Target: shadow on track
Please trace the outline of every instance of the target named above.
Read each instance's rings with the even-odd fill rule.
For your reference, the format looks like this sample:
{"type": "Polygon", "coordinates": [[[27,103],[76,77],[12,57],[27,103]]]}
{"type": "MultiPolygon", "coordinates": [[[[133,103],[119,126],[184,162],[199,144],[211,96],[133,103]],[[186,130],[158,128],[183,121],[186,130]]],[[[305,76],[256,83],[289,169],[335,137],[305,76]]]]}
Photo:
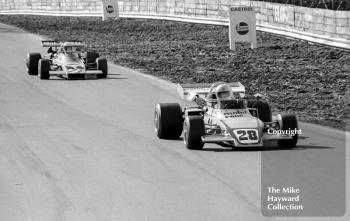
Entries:
{"type": "Polygon", "coordinates": [[[110,80],[111,79],[118,80],[129,79],[125,77],[111,77],[107,76],[109,77],[102,79],[97,79],[100,80],[110,80]]]}
{"type": "Polygon", "coordinates": [[[100,78],[84,79],[69,79],[57,77],[51,78],[46,80],[46,79],[44,80],[49,81],[62,81],[66,80],[67,81],[83,81],[98,80],[98,81],[103,80],[124,80],[129,78],[123,77],[111,77],[107,76],[107,78],[100,78]]]}
{"type": "Polygon", "coordinates": [[[294,151],[310,149],[318,149],[322,150],[329,149],[333,149],[334,147],[321,146],[311,145],[303,145],[297,146],[293,148],[283,147],[275,146],[257,147],[241,148],[243,147],[237,148],[218,144],[218,148],[206,148],[204,147],[202,151],[221,152],[252,152],[275,151],[294,151]]]}

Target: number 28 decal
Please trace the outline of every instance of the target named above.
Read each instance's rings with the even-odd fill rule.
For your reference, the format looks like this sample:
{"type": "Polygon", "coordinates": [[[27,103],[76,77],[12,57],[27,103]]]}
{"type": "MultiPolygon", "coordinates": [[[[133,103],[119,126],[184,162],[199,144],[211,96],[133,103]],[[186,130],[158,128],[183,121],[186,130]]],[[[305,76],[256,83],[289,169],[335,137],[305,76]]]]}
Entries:
{"type": "Polygon", "coordinates": [[[239,130],[234,130],[234,133],[237,138],[241,144],[242,143],[246,144],[253,143],[257,143],[259,139],[258,131],[255,129],[237,129],[239,130]]]}

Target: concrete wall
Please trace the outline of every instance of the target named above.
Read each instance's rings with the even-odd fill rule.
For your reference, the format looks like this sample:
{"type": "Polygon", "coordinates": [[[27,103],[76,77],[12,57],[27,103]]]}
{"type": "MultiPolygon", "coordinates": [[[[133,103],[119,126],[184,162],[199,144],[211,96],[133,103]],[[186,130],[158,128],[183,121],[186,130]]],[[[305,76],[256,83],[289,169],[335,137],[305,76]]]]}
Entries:
{"type": "Polygon", "coordinates": [[[96,12],[100,13],[102,9],[102,5],[101,0],[0,0],[0,12],[12,12],[10,11],[19,12],[28,12],[32,11],[36,12],[40,11],[49,12],[55,12],[70,13],[77,12],[84,13],[96,12]]]}
{"type": "Polygon", "coordinates": [[[320,35],[345,39],[350,40],[350,11],[338,11],[322,9],[299,7],[301,6],[291,6],[280,4],[268,4],[261,2],[252,2],[252,5],[258,9],[257,18],[257,24],[270,25],[287,29],[293,29],[299,31],[307,32],[320,35]]]}
{"type": "MultiPolygon", "coordinates": [[[[293,37],[297,36],[311,36],[311,38],[321,38],[321,41],[334,41],[335,38],[344,43],[350,46],[350,11],[336,11],[321,9],[308,8],[281,4],[256,1],[242,0],[118,0],[120,12],[123,17],[129,17],[148,16],[152,17],[157,16],[160,18],[172,18],[176,20],[186,20],[186,18],[192,18],[203,23],[215,23],[228,24],[228,7],[235,5],[247,5],[255,7],[257,22],[257,26],[266,31],[273,30],[277,33],[287,34],[294,33],[293,37]]],[[[46,12],[46,14],[67,15],[67,14],[78,15],[90,15],[99,16],[102,9],[102,5],[101,0],[0,0],[0,13],[31,13],[46,12]]]]}

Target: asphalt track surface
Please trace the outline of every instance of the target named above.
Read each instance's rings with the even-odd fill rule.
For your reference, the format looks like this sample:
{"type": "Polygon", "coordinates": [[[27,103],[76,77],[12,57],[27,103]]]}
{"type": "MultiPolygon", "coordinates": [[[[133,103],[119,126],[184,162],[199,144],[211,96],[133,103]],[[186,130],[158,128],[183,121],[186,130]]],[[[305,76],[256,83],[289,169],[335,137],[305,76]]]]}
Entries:
{"type": "MultiPolygon", "coordinates": [[[[181,103],[174,84],[141,74],[129,69],[113,65],[109,66],[110,73],[108,79],[92,80],[64,80],[56,78],[49,80],[41,80],[36,76],[28,76],[25,71],[25,57],[28,52],[44,52],[40,45],[40,37],[6,25],[0,25],[0,200],[0,220],[8,221],[43,220],[173,220],[349,220],[348,212],[344,217],[302,217],[298,218],[264,217],[261,213],[260,197],[261,163],[262,151],[233,150],[216,145],[206,145],[205,151],[188,151],[181,140],[160,140],[155,137],[153,126],[153,111],[156,103],[173,101],[181,103]]],[[[335,150],[343,145],[345,137],[343,132],[327,128],[305,124],[300,125],[305,139],[300,140],[297,150],[267,150],[278,157],[279,152],[292,151],[330,151],[322,147],[326,145],[335,150]]],[[[324,177],[332,179],[333,174],[326,171],[324,177]]],[[[349,164],[349,156],[345,161],[349,164]]]]}

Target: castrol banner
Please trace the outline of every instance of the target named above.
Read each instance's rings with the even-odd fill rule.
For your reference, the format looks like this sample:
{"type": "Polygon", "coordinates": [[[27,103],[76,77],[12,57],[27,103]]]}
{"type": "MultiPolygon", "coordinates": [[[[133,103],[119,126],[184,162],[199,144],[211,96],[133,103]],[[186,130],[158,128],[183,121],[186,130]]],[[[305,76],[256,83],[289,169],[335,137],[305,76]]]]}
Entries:
{"type": "Polygon", "coordinates": [[[229,28],[230,48],[231,50],[235,50],[235,43],[238,42],[250,42],[251,44],[251,48],[256,48],[256,22],[255,13],[253,7],[230,7],[229,10],[229,28]]]}

